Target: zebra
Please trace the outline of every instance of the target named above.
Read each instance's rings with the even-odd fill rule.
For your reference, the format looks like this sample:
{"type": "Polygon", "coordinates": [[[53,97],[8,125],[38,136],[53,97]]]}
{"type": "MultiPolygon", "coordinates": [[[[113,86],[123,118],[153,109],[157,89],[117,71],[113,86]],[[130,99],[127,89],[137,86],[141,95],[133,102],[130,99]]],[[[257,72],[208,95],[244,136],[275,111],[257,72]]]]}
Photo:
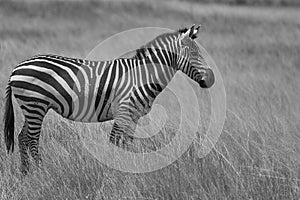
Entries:
{"type": "Polygon", "coordinates": [[[200,26],[193,25],[189,28],[184,28],[173,32],[161,34],[136,51],[135,55],[130,58],[122,58],[106,61],[94,61],[49,54],[35,56],[18,64],[13,70],[6,88],[6,95],[4,119],[4,137],[8,155],[14,151],[14,113],[12,99],[12,93],[19,105],[25,118],[24,125],[18,136],[18,142],[21,161],[20,171],[26,175],[29,170],[29,154],[38,165],[42,161],[38,148],[42,123],[45,116],[50,109],[70,120],[84,122],[102,122],[110,120],[114,120],[112,129],[108,136],[109,142],[121,148],[136,139],[133,134],[139,119],[150,112],[153,101],[165,88],[177,71],[181,71],[197,83],[202,88],[210,88],[215,82],[214,73],[205,60],[195,40],[199,31],[200,26]]]}

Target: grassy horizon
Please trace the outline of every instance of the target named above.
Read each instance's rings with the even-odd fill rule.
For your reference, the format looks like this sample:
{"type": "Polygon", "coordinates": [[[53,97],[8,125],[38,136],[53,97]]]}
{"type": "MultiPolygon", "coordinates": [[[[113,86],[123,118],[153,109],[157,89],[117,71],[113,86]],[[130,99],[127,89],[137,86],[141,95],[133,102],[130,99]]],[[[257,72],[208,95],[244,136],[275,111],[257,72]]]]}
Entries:
{"type": "MultiPolygon", "coordinates": [[[[202,116],[198,140],[175,162],[169,166],[158,171],[142,174],[131,174],[114,170],[100,163],[87,152],[80,140],[79,135],[86,132],[97,132],[101,126],[109,132],[110,123],[93,125],[71,122],[57,116],[53,111],[44,119],[40,142],[43,164],[40,169],[34,169],[30,175],[22,179],[19,170],[19,156],[17,146],[13,155],[7,155],[2,135],[0,139],[0,199],[164,199],[300,199],[300,103],[300,58],[300,13],[298,8],[259,8],[193,4],[186,2],[163,2],[155,1],[147,2],[92,2],[88,3],[78,2],[11,3],[0,0],[0,94],[4,96],[5,87],[12,68],[21,61],[34,55],[50,53],[68,56],[84,58],[91,49],[102,40],[118,32],[137,27],[154,26],[176,29],[200,23],[204,26],[197,40],[204,46],[216,63],[223,77],[227,96],[227,114],[223,131],[214,149],[204,158],[198,158],[200,137],[206,129],[209,116],[209,92],[202,90],[197,91],[202,116]]],[[[15,144],[23,122],[20,110],[14,100],[16,121],[15,144]]],[[[0,103],[0,120],[2,120],[4,108],[4,98],[0,103]]],[[[163,103],[168,102],[168,93],[158,100],[163,103]]],[[[167,128],[164,132],[172,134],[172,128],[167,128]]],[[[3,124],[0,122],[0,129],[3,133],[3,124]]]]}

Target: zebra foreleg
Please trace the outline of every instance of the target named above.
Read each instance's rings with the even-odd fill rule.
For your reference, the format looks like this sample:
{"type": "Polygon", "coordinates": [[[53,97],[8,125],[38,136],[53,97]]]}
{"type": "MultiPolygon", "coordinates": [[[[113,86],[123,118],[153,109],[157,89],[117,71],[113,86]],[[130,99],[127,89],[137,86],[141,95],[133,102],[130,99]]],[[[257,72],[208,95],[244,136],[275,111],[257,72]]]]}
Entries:
{"type": "Polygon", "coordinates": [[[113,127],[109,137],[109,141],[113,144],[117,146],[124,147],[130,143],[132,143],[134,138],[133,135],[135,128],[131,127],[132,125],[133,124],[128,124],[118,123],[116,120],[113,125],[113,127]]]}

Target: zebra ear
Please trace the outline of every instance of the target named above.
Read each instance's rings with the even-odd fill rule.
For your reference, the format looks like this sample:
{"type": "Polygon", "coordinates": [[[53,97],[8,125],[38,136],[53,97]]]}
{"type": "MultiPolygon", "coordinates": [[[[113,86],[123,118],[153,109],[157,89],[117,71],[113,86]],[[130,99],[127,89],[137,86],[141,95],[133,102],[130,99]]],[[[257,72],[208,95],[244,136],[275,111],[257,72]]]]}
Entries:
{"type": "Polygon", "coordinates": [[[196,25],[192,26],[192,28],[189,36],[193,39],[197,38],[197,35],[201,26],[202,25],[198,25],[197,27],[194,26],[196,25]]]}
{"type": "Polygon", "coordinates": [[[185,37],[189,36],[189,38],[194,31],[195,24],[194,24],[189,28],[188,28],[184,34],[181,36],[185,37]]]}
{"type": "Polygon", "coordinates": [[[183,35],[183,37],[186,37],[187,36],[191,38],[191,39],[195,39],[196,38],[198,33],[201,26],[201,25],[196,26],[194,23],[188,30],[187,28],[187,30],[183,35]]]}

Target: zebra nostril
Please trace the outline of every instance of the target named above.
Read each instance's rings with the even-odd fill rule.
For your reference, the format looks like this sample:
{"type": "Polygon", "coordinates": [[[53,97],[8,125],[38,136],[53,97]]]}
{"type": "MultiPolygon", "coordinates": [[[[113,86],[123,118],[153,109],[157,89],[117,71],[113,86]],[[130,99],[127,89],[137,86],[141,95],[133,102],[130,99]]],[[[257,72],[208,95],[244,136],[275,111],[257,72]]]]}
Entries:
{"type": "Polygon", "coordinates": [[[199,84],[201,88],[207,88],[207,86],[204,80],[200,80],[199,84]]]}

